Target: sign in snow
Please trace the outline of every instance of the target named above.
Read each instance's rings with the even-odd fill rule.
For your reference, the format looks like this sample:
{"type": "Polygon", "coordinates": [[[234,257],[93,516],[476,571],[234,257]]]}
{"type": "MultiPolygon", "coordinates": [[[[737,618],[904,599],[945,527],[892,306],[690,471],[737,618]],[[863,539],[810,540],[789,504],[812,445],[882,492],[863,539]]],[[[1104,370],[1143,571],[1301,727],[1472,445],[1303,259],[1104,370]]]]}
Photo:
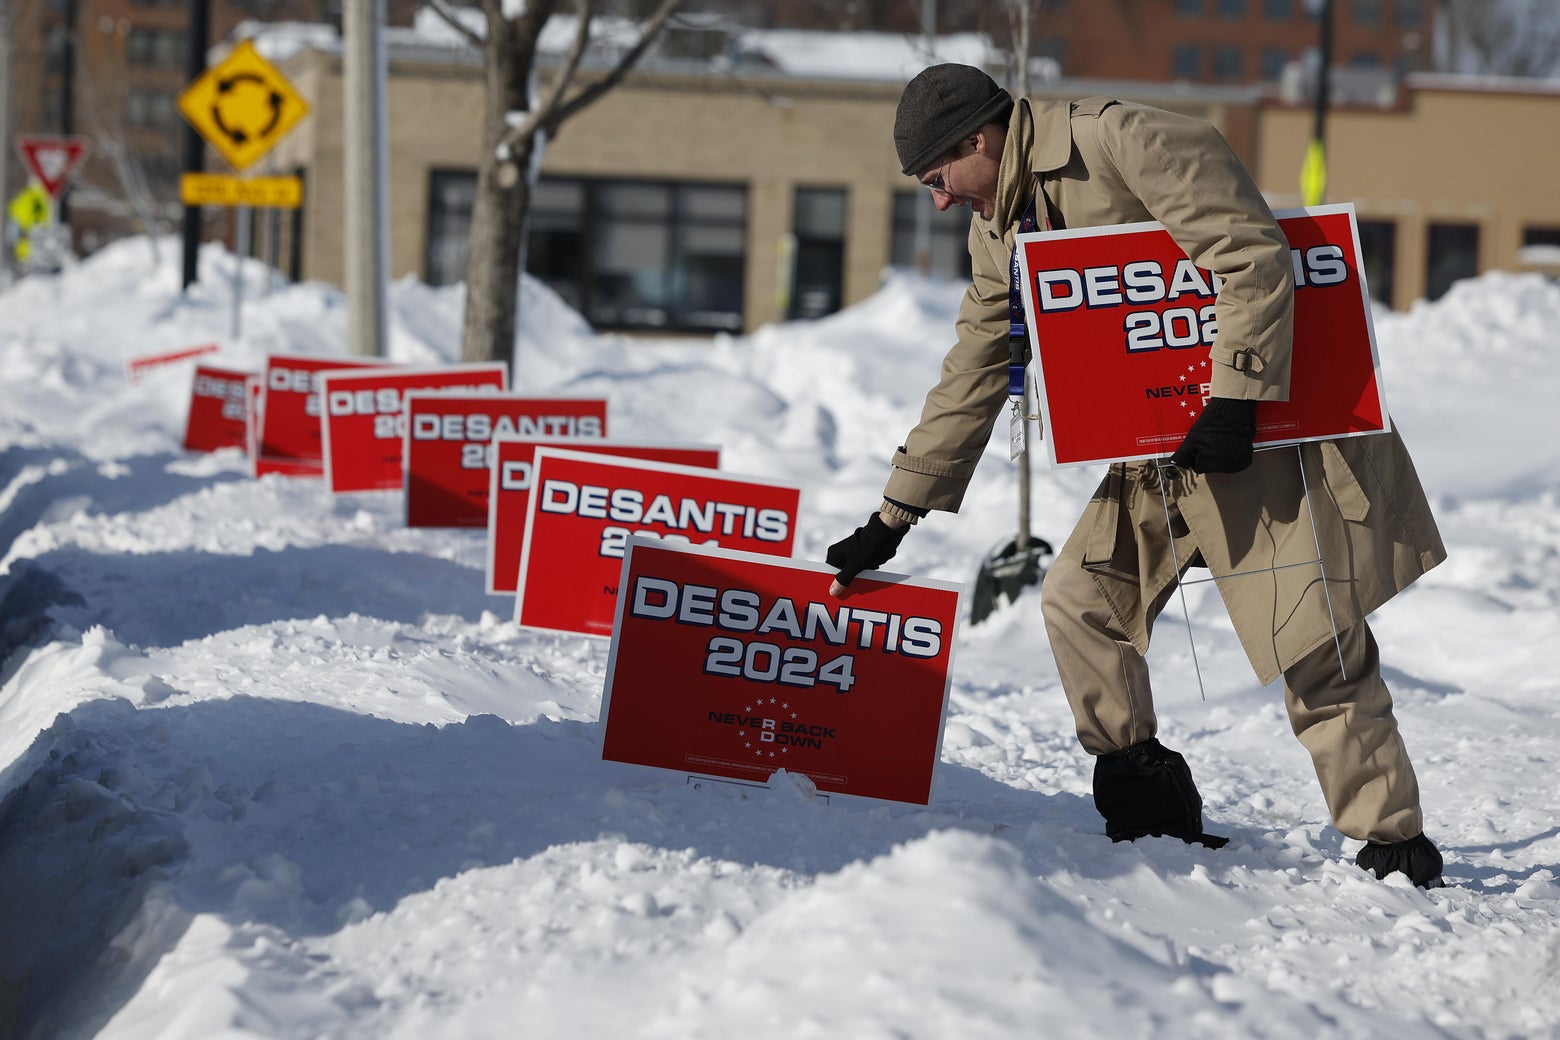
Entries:
{"type": "Polygon", "coordinates": [[[528,507],[516,588],[515,621],[523,627],[602,636],[610,634],[618,589],[618,572],[628,538],[635,536],[785,556],[793,552],[800,488],[753,477],[737,476],[702,468],[541,447],[534,454],[533,486],[528,507]]]}
{"type": "Polygon", "coordinates": [[[207,452],[229,447],[245,448],[249,421],[249,384],[253,377],[251,373],[203,364],[195,367],[183,446],[186,450],[207,452]]]}
{"type": "Polygon", "coordinates": [[[823,565],[728,550],[675,545],[633,537],[623,563],[602,705],[603,759],[756,783],[780,769],[806,775],[820,791],[927,805],[939,755],[949,686],[960,586],[869,571],[854,581],[847,601],[826,594],[834,570],[823,565]]]}
{"type": "Polygon", "coordinates": [[[525,524],[533,481],[535,451],[540,447],[560,447],[572,450],[718,469],[720,453],[719,447],[703,445],[642,444],[604,439],[578,438],[528,438],[501,436],[493,440],[488,512],[487,592],[491,594],[513,594],[516,590],[521,553],[525,538],[525,524]]]}
{"type": "Polygon", "coordinates": [[[436,391],[502,393],[507,386],[507,366],[503,363],[481,363],[455,366],[348,370],[323,373],[320,378],[323,407],[323,452],[326,480],[332,493],[404,489],[403,463],[406,395],[412,392],[436,391]]]}

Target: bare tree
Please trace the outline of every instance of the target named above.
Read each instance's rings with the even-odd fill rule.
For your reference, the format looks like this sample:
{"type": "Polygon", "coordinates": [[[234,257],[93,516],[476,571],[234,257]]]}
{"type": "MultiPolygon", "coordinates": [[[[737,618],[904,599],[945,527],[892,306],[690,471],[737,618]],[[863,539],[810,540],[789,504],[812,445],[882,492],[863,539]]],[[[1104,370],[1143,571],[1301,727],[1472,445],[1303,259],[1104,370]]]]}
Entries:
{"type": "Polygon", "coordinates": [[[434,0],[435,11],[485,54],[485,94],[482,153],[473,208],[461,354],[465,361],[512,360],[526,223],[541,148],[567,120],[617,85],[647,50],[682,0],[654,0],[654,8],[639,26],[634,41],[611,60],[603,74],[583,81],[579,75],[600,7],[599,0],[573,0],[575,23],[571,46],[545,86],[533,96],[541,34],[560,6],[559,0],[478,0],[484,26],[482,31],[463,21],[449,0],[434,0]]]}
{"type": "Polygon", "coordinates": [[[1560,70],[1560,6],[1553,0],[1443,0],[1441,67],[1447,71],[1522,77],[1546,77],[1560,70]]]}

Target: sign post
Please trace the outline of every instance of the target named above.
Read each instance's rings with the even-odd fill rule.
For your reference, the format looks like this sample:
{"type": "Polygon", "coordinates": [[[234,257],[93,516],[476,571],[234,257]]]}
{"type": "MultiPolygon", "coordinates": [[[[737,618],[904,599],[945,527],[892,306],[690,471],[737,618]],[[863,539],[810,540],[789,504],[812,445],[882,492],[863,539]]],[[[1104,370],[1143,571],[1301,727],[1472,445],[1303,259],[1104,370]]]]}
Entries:
{"type": "MultiPolygon", "coordinates": [[[[224,157],[241,174],[271,150],[311,109],[284,75],[260,54],[251,40],[243,40],[221,62],[198,75],[177,98],[176,107],[195,130],[224,157]]],[[[186,172],[181,179],[181,200],[188,205],[229,205],[237,207],[232,335],[236,340],[240,333],[243,261],[249,250],[249,206],[278,206],[295,209],[301,204],[302,184],[297,177],[265,177],[262,184],[233,176],[186,172]]]]}

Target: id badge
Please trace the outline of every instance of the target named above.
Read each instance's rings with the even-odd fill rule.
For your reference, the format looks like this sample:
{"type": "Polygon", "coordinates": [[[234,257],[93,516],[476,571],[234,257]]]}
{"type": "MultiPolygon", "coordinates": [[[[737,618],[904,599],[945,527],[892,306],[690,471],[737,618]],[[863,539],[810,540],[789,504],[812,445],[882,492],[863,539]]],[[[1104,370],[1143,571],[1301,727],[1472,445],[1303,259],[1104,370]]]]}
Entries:
{"type": "Polygon", "coordinates": [[[1016,461],[1025,453],[1025,421],[1023,410],[1015,399],[1012,404],[1010,415],[1010,461],[1016,461]]]}

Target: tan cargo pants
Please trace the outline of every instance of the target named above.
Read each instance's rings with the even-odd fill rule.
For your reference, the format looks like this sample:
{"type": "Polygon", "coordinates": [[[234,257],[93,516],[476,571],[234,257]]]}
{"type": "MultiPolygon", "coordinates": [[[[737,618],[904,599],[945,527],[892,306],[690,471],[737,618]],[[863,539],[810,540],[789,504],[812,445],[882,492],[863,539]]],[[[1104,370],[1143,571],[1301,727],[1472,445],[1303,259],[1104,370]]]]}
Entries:
{"type": "MultiPolygon", "coordinates": [[[[1343,668],[1337,646],[1328,641],[1284,671],[1285,704],[1294,733],[1309,753],[1335,826],[1348,837],[1386,842],[1406,841],[1424,830],[1417,781],[1393,715],[1391,695],[1381,676],[1377,644],[1364,620],[1339,633],[1343,668]]],[[[1092,755],[1102,754],[1156,736],[1157,725],[1147,664],[1117,620],[1098,583],[1104,581],[1081,566],[1084,532],[1079,530],[1069,540],[1043,578],[1042,607],[1050,643],[1082,746],[1092,755]]],[[[1172,502],[1171,529],[1177,531],[1176,552],[1184,574],[1197,549],[1172,502]]],[[[1149,608],[1150,627],[1175,590],[1171,584],[1149,608]]],[[[1163,508],[1156,494],[1152,508],[1163,508]]]]}

